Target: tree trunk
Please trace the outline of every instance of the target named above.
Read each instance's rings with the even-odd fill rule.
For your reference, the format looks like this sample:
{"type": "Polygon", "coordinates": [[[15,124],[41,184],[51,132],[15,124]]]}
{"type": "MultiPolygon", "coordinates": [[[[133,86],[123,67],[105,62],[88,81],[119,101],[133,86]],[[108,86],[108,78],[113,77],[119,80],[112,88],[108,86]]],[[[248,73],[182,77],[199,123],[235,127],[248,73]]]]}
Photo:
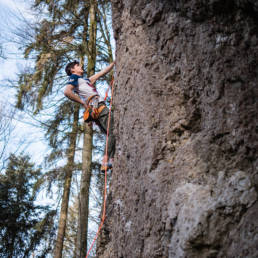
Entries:
{"type": "Polygon", "coordinates": [[[87,248],[88,223],[89,209],[89,193],[92,171],[91,172],[92,154],[92,145],[93,131],[91,125],[85,124],[84,130],[85,130],[84,136],[83,155],[83,170],[81,178],[81,182],[79,202],[79,210],[78,227],[77,236],[76,257],[81,258],[86,256],[87,248]]]}
{"type": "MultiPolygon", "coordinates": [[[[76,258],[85,258],[87,251],[88,222],[89,210],[89,194],[90,186],[92,171],[92,155],[93,137],[93,133],[92,124],[84,124],[84,138],[82,158],[83,168],[81,179],[80,193],[79,202],[79,207],[78,228],[77,235],[76,258]]],[[[88,60],[88,67],[87,72],[88,78],[95,73],[96,55],[96,33],[97,29],[96,14],[96,0],[91,1],[90,10],[90,21],[89,36],[89,40],[88,47],[89,45],[88,60]]]]}
{"type": "Polygon", "coordinates": [[[65,171],[65,175],[64,188],[63,192],[61,208],[59,221],[58,232],[55,249],[54,252],[54,258],[61,258],[62,256],[63,245],[66,227],[67,216],[68,210],[69,197],[71,184],[72,174],[74,166],[74,159],[76,147],[76,140],[78,131],[79,109],[79,105],[76,105],[75,111],[74,114],[74,118],[72,132],[70,136],[70,144],[68,152],[68,160],[67,165],[65,171]]]}

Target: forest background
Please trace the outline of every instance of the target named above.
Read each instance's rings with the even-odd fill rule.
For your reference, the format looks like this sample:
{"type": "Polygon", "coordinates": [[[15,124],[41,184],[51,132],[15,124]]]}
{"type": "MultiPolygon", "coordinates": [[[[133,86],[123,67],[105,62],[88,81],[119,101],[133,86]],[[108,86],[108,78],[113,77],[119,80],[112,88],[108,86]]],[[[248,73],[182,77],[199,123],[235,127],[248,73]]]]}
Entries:
{"type": "MultiPolygon", "coordinates": [[[[64,72],[65,64],[77,58],[84,66],[86,76],[90,76],[113,61],[113,45],[111,22],[111,9],[109,1],[68,1],[51,1],[47,0],[23,1],[1,1],[1,68],[0,135],[0,171],[0,236],[2,240],[0,244],[0,257],[85,257],[89,243],[93,238],[98,225],[101,208],[104,175],[100,173],[100,160],[103,153],[104,137],[94,125],[85,125],[82,120],[83,111],[80,106],[66,99],[62,93],[68,78],[64,72]]],[[[108,74],[96,85],[102,95],[108,89],[112,74],[108,74]]],[[[95,257],[93,251],[90,257],[95,257]]]]}

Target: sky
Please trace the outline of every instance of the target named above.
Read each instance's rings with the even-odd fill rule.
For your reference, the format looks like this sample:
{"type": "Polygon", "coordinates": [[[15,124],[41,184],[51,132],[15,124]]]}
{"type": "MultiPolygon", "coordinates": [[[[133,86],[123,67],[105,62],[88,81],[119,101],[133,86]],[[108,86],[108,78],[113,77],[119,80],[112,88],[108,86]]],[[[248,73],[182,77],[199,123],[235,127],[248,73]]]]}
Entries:
{"type": "MultiPolygon", "coordinates": [[[[15,92],[6,87],[7,81],[17,79],[17,73],[19,72],[19,68],[25,65],[21,51],[18,50],[17,45],[11,42],[13,37],[12,33],[19,25],[19,21],[18,17],[22,14],[25,18],[33,19],[33,17],[30,13],[28,4],[30,0],[0,0],[0,23],[1,29],[0,36],[0,42],[3,46],[5,57],[5,59],[0,58],[0,63],[1,67],[0,72],[0,102],[13,106],[15,105],[15,92]]],[[[14,122],[14,126],[15,128],[12,134],[11,144],[9,145],[8,152],[14,152],[19,144],[23,142],[22,148],[18,151],[22,151],[26,154],[30,154],[34,163],[39,164],[43,161],[43,158],[48,150],[48,147],[44,140],[44,132],[39,128],[28,125],[26,122],[30,121],[21,112],[17,111],[14,122]]],[[[57,201],[49,199],[48,198],[43,191],[38,200],[39,204],[47,204],[51,205],[57,201]]],[[[105,94],[106,85],[102,94],[105,94]]],[[[97,226],[89,225],[93,228],[97,226]]]]}
{"type": "MultiPolygon", "coordinates": [[[[1,67],[0,72],[0,102],[9,108],[15,105],[16,101],[15,96],[15,91],[5,87],[9,80],[16,80],[19,68],[25,65],[26,63],[21,52],[14,43],[11,42],[13,37],[12,33],[19,25],[19,19],[15,16],[19,16],[21,12],[26,18],[33,19],[33,16],[29,13],[28,2],[30,1],[16,0],[17,1],[9,0],[0,0],[0,21],[2,41],[0,41],[3,46],[5,59],[0,59],[0,63],[1,67]]],[[[30,155],[31,159],[37,166],[42,164],[45,154],[48,150],[48,147],[45,142],[43,130],[37,127],[31,126],[28,122],[35,123],[19,111],[15,111],[14,119],[12,122],[14,130],[11,135],[11,139],[5,154],[8,158],[8,153],[13,153],[17,154],[22,153],[30,155]]],[[[41,192],[37,199],[37,204],[52,205],[56,202],[48,197],[45,192],[41,192]]]]}
{"type": "Polygon", "coordinates": [[[33,16],[29,13],[29,9],[25,1],[26,0],[0,0],[0,21],[1,31],[0,33],[1,37],[1,41],[0,41],[3,45],[4,49],[5,50],[12,53],[5,57],[8,59],[0,61],[1,66],[0,81],[7,76],[13,79],[16,72],[20,63],[22,62],[21,57],[21,52],[19,56],[17,56],[17,50],[13,43],[7,40],[11,40],[13,37],[11,33],[17,27],[19,22],[17,17],[19,17],[21,13],[25,17],[32,18],[33,16]]]}
{"type": "MultiPolygon", "coordinates": [[[[9,104],[14,107],[16,100],[15,91],[5,87],[7,80],[16,80],[19,67],[25,66],[25,61],[23,58],[22,52],[17,49],[17,45],[11,42],[12,38],[12,31],[19,26],[19,19],[15,16],[19,16],[21,12],[26,18],[34,19],[30,13],[29,6],[29,0],[0,0],[0,22],[1,30],[0,34],[8,35],[7,40],[4,35],[2,42],[6,59],[0,59],[0,63],[1,67],[0,72],[0,89],[4,89],[0,91],[0,102],[9,104]],[[9,37],[11,41],[7,41],[9,37]]],[[[44,140],[44,132],[40,128],[31,126],[27,122],[35,123],[27,118],[26,117],[23,112],[16,111],[16,115],[14,121],[13,120],[15,129],[12,135],[11,142],[8,149],[9,152],[15,152],[20,144],[23,143],[22,147],[18,149],[20,153],[22,150],[25,154],[29,154],[34,162],[38,164],[42,163],[44,157],[48,150],[48,146],[44,140]]],[[[105,94],[106,85],[102,94],[105,94]]]]}
{"type": "MultiPolygon", "coordinates": [[[[14,37],[12,32],[16,30],[19,26],[20,21],[17,17],[23,16],[30,19],[34,19],[28,7],[28,1],[22,0],[0,0],[0,11],[1,41],[3,47],[5,59],[0,59],[1,70],[0,71],[0,88],[4,90],[0,90],[0,102],[14,106],[15,104],[15,92],[5,87],[9,80],[13,80],[17,79],[17,73],[19,72],[19,68],[26,64],[22,57],[22,52],[17,49],[17,45],[11,42],[14,37]]],[[[42,131],[40,128],[36,128],[27,124],[28,120],[21,112],[17,111],[14,121],[14,125],[15,129],[12,135],[12,140],[8,147],[9,152],[14,152],[17,150],[17,146],[23,142],[23,144],[19,150],[31,155],[33,162],[39,163],[43,161],[42,157],[43,157],[42,153],[47,151],[47,147],[42,140],[44,136],[42,131]]]]}

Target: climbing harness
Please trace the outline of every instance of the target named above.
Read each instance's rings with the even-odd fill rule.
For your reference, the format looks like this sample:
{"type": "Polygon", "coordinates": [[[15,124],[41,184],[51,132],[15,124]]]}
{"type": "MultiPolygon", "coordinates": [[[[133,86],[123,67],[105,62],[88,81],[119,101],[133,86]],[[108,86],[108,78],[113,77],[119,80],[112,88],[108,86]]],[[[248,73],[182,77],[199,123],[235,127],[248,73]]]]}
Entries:
{"type": "MultiPolygon", "coordinates": [[[[107,186],[107,171],[108,167],[106,165],[105,170],[105,181],[104,188],[103,205],[103,209],[101,221],[97,232],[89,249],[87,253],[86,258],[88,258],[89,255],[97,238],[98,238],[100,232],[103,226],[105,220],[106,214],[106,204],[107,186]]],[[[114,80],[112,79],[110,84],[111,86],[111,95],[109,111],[108,120],[107,130],[106,139],[105,156],[107,156],[108,146],[109,128],[110,128],[111,112],[112,103],[113,91],[113,84],[114,80]]]]}
{"type": "MultiPolygon", "coordinates": [[[[99,107],[97,103],[97,107],[94,103],[99,96],[97,95],[92,95],[87,101],[87,107],[84,113],[83,118],[85,122],[90,122],[90,121],[98,119],[99,116],[101,112],[106,106],[105,104],[99,105],[99,107]]],[[[98,104],[98,101],[97,102],[98,104]]]]}

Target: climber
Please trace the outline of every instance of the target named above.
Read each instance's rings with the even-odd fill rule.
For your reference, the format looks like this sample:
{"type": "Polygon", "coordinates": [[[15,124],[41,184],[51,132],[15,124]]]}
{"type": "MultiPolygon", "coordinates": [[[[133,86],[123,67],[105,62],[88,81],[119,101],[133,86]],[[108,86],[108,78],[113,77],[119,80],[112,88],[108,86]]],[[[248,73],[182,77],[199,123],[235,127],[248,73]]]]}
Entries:
{"type": "MultiPolygon", "coordinates": [[[[68,63],[65,69],[66,72],[69,77],[69,81],[65,88],[64,95],[73,101],[77,102],[83,105],[85,109],[84,116],[84,121],[89,122],[94,121],[100,128],[103,133],[107,134],[107,130],[109,113],[109,109],[107,108],[103,98],[99,95],[94,85],[97,80],[101,77],[110,72],[116,62],[113,62],[108,66],[99,72],[88,78],[84,78],[83,75],[84,72],[82,67],[77,60],[72,62],[68,63]]],[[[104,155],[101,167],[101,171],[105,171],[107,169],[112,169],[113,162],[115,150],[115,139],[113,133],[113,116],[111,112],[111,117],[109,131],[108,144],[107,151],[107,155],[104,155]]]]}

